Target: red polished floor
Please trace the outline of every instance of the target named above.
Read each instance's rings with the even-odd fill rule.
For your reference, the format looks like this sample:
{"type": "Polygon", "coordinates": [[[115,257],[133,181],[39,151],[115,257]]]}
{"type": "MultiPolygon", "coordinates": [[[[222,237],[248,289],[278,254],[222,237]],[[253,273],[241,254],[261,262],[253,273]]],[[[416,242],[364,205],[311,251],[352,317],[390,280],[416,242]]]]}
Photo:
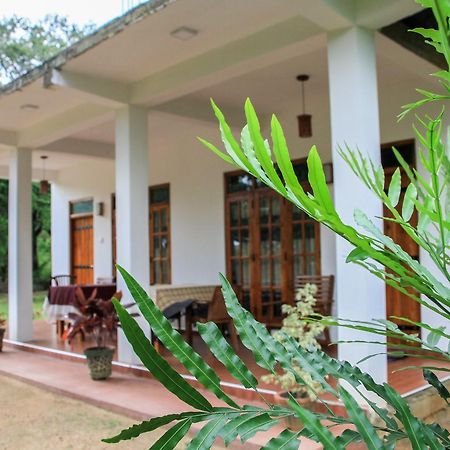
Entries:
{"type": "MultiPolygon", "coordinates": [[[[413,366],[418,366],[435,365],[432,361],[413,358],[405,358],[388,362],[388,383],[403,395],[427,384],[422,375],[422,371],[417,369],[401,370],[406,367],[413,366]]],[[[34,334],[35,338],[32,343],[39,346],[81,354],[84,348],[93,344],[88,338],[84,343],[80,339],[76,339],[71,343],[61,340],[56,334],[55,328],[45,321],[34,321],[34,334]]],[[[221,379],[228,382],[236,382],[226,370],[223,365],[216,360],[208,350],[202,340],[194,334],[194,348],[217,372],[221,379]]],[[[251,353],[246,349],[241,346],[239,355],[252,371],[258,378],[266,373],[265,371],[254,363],[251,353]]],[[[164,349],[162,353],[174,368],[178,369],[180,373],[186,372],[183,366],[164,349]]],[[[269,389],[278,390],[277,386],[261,383],[259,387],[269,389]]],[[[332,349],[330,353],[334,353],[332,349]]]]}

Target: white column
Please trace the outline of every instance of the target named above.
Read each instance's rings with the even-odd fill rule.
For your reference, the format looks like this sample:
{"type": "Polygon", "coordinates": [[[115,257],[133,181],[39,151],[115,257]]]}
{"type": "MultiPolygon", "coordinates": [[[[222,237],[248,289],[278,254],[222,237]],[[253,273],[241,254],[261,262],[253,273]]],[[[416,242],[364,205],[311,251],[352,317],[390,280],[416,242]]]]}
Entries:
{"type": "MultiPolygon", "coordinates": [[[[380,137],[374,32],[356,26],[328,34],[328,59],[332,144],[334,171],[334,195],[337,210],[345,223],[354,223],[353,212],[356,207],[362,210],[371,218],[382,216],[382,204],[356,178],[337,152],[339,147],[347,144],[354,149],[358,148],[376,164],[380,163],[380,137]]],[[[358,320],[384,319],[386,314],[385,286],[383,282],[355,264],[346,264],[345,260],[352,247],[341,238],[336,238],[336,289],[337,317],[358,320]]],[[[339,344],[338,349],[338,358],[355,363],[367,355],[384,351],[384,347],[376,344],[361,344],[339,344]]],[[[363,370],[369,373],[379,382],[387,381],[387,357],[377,356],[360,365],[363,370]]],[[[343,328],[338,328],[338,340],[371,340],[374,336],[343,328]]],[[[383,223],[377,222],[381,228],[383,223]]]]}
{"type": "MultiPolygon", "coordinates": [[[[116,166],[115,172],[116,188],[117,262],[133,275],[146,290],[149,286],[149,249],[148,174],[148,138],[147,113],[145,109],[133,106],[128,106],[118,111],[116,118],[116,146],[115,150],[116,166]]],[[[118,343],[118,356],[120,361],[133,364],[139,362],[121,330],[119,330],[118,343]]],[[[131,300],[127,289],[118,273],[118,287],[125,295],[125,302],[131,300]]],[[[146,327],[146,321],[140,320],[141,326],[146,327]]]]}
{"type": "Polygon", "coordinates": [[[9,167],[9,195],[8,218],[8,301],[9,307],[8,322],[10,339],[20,341],[30,341],[33,336],[32,318],[33,314],[32,303],[33,292],[32,283],[32,221],[31,198],[31,150],[22,148],[11,149],[9,167]]]}

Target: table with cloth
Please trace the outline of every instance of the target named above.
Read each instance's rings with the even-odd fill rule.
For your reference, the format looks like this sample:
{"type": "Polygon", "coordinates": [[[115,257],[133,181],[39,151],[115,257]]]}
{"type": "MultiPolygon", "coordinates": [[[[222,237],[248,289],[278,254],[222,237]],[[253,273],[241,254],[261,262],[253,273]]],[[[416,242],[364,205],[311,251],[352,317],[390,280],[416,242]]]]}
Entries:
{"type": "Polygon", "coordinates": [[[97,290],[96,298],[106,300],[112,298],[116,291],[116,284],[90,284],[88,285],[78,285],[52,286],[49,288],[48,295],[44,302],[43,311],[46,318],[51,322],[57,322],[65,319],[69,313],[73,312],[75,313],[79,312],[76,306],[76,292],[78,288],[81,289],[86,298],[89,298],[95,289],[97,290]]]}
{"type": "MultiPolygon", "coordinates": [[[[179,328],[182,328],[181,317],[190,313],[190,306],[194,303],[207,304],[212,300],[216,285],[185,285],[181,286],[167,285],[156,285],[150,287],[149,294],[159,308],[163,312],[164,316],[170,320],[178,319],[179,323],[179,328]]],[[[152,342],[159,353],[160,349],[159,340],[158,342],[152,334],[152,342]]],[[[187,322],[190,323],[189,319],[187,322]]]]}
{"type": "Polygon", "coordinates": [[[149,294],[159,308],[163,311],[170,306],[177,303],[190,299],[192,299],[199,303],[206,303],[210,302],[213,296],[216,285],[156,285],[150,287],[149,294]]]}

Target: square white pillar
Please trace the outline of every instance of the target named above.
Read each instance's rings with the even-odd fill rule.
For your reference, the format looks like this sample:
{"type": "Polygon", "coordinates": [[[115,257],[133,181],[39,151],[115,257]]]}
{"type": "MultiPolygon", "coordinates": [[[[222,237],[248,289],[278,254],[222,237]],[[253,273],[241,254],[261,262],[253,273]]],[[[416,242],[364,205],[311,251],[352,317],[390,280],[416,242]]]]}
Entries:
{"type": "MultiPolygon", "coordinates": [[[[353,150],[358,148],[376,164],[380,163],[380,136],[374,32],[357,26],[328,34],[328,59],[332,144],[334,175],[334,193],[336,208],[344,222],[353,224],[353,209],[359,208],[372,218],[382,216],[382,203],[359,182],[338,153],[339,146],[349,145],[353,150]]],[[[353,247],[343,239],[336,237],[336,290],[337,316],[341,318],[367,321],[373,319],[385,319],[386,313],[385,286],[383,282],[355,264],[347,264],[344,260],[353,247]]],[[[374,344],[338,344],[338,358],[354,363],[369,355],[384,351],[385,347],[374,344]]],[[[373,376],[376,381],[383,382],[387,380],[387,357],[378,356],[360,364],[361,369],[373,376]]],[[[338,340],[382,340],[382,338],[352,330],[338,327],[338,340]]],[[[382,230],[383,225],[381,221],[374,220],[382,230]]]]}
{"type": "MultiPolygon", "coordinates": [[[[127,106],[117,112],[116,121],[116,145],[115,149],[116,167],[115,171],[116,185],[116,227],[117,262],[133,275],[146,290],[149,286],[149,250],[148,163],[148,121],[146,109],[134,106],[127,106]]],[[[121,362],[132,364],[139,362],[122,331],[118,331],[118,357],[121,362]]],[[[118,289],[123,290],[125,303],[129,303],[131,299],[124,282],[118,273],[118,289]]],[[[140,324],[149,332],[147,323],[143,320],[139,320],[140,324]]]]}
{"type": "Polygon", "coordinates": [[[9,311],[8,316],[9,338],[18,341],[30,341],[33,336],[33,327],[32,323],[33,313],[32,258],[32,206],[31,149],[15,148],[10,151],[9,173],[8,235],[8,299],[9,311]]]}

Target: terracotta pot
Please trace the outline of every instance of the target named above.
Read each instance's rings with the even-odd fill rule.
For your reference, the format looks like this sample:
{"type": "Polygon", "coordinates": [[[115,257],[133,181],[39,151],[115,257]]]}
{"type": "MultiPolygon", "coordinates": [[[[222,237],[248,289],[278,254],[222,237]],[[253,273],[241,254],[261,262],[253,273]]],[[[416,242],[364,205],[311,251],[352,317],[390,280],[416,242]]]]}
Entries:
{"type": "Polygon", "coordinates": [[[102,380],[106,379],[111,375],[112,369],[112,360],[114,353],[114,349],[106,347],[93,347],[91,348],[87,348],[84,353],[85,353],[90,371],[91,378],[94,380],[102,380]]]}
{"type": "MultiPolygon", "coordinates": [[[[303,426],[302,422],[298,418],[293,415],[284,418],[287,427],[294,431],[299,431],[303,426]]],[[[277,393],[274,397],[274,403],[279,405],[283,407],[290,408],[288,404],[289,395],[287,391],[283,391],[277,393]]],[[[311,400],[308,396],[304,397],[299,397],[293,394],[299,404],[304,408],[313,411],[315,407],[315,401],[311,400]]]]}
{"type": "Polygon", "coordinates": [[[0,352],[2,352],[3,340],[6,329],[4,328],[0,328],[0,352]]]}

